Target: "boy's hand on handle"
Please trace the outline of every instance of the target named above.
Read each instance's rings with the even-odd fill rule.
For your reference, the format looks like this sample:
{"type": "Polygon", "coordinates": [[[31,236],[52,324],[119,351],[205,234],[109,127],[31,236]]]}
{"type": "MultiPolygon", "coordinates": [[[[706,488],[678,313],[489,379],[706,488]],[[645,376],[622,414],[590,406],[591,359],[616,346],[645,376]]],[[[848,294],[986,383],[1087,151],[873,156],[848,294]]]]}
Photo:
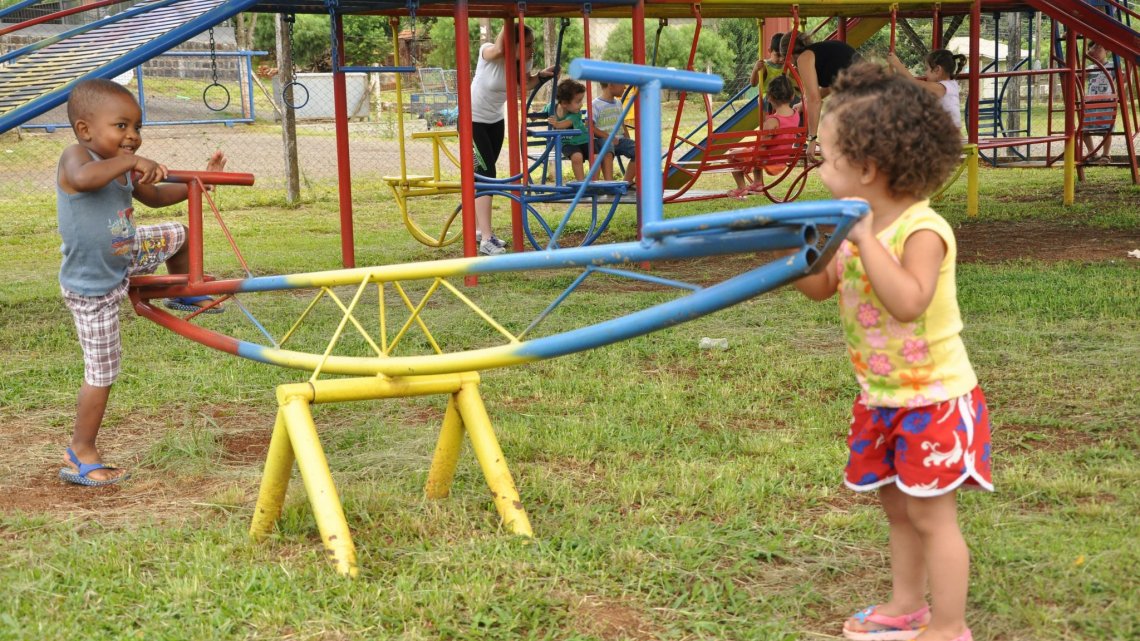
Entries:
{"type": "Polygon", "coordinates": [[[213,172],[220,172],[224,170],[227,160],[224,154],[220,150],[216,150],[210,157],[207,162],[206,171],[213,172]]]}
{"type": "Polygon", "coordinates": [[[168,174],[168,170],[166,166],[141,156],[135,156],[135,163],[133,172],[136,183],[145,185],[155,184],[165,180],[168,174]]]}

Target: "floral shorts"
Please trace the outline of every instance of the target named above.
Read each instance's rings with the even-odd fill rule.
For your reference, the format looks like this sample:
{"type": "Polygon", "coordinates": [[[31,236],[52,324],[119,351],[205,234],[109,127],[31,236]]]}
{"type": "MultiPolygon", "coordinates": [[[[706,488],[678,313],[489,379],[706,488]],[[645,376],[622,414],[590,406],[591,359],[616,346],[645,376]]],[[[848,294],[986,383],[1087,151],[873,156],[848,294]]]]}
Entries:
{"type": "Polygon", "coordinates": [[[909,495],[921,497],[937,496],[952,491],[961,485],[993,491],[991,476],[991,445],[989,415],[981,387],[976,387],[970,393],[937,404],[913,408],[869,407],[856,399],[847,443],[850,453],[845,473],[845,484],[855,491],[870,491],[892,482],[909,495]]]}
{"type": "Polygon", "coordinates": [[[137,227],[132,249],[133,257],[128,276],[110,292],[96,296],[86,296],[62,289],[64,300],[72,314],[84,358],[85,371],[84,380],[90,385],[97,387],[109,387],[118,377],[121,367],[121,345],[119,316],[121,303],[127,297],[130,275],[153,273],[156,268],[176,253],[186,241],[186,229],[181,223],[162,223],[137,227]]]}

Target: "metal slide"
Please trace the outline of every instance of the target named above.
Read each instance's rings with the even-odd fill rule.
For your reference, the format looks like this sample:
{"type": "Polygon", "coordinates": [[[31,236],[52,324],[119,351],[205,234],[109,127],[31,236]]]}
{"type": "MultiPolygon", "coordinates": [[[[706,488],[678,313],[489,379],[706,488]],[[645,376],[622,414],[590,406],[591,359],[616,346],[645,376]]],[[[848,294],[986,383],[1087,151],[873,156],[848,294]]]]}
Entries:
{"type": "MultiPolygon", "coordinates": [[[[1089,2],[1082,0],[1027,0],[1027,4],[1071,28],[1078,34],[1101,44],[1108,50],[1133,64],[1140,63],[1140,33],[1123,21],[1105,12],[1106,8],[1113,7],[1113,3],[1101,1],[1097,2],[1089,2]]],[[[1135,20],[1128,21],[1135,25],[1135,20]]]]}
{"type": "Polygon", "coordinates": [[[65,102],[72,87],[81,80],[98,77],[111,78],[135,67],[256,4],[258,0],[147,0],[115,14],[7,53],[0,56],[0,133],[7,131],[65,102]]]}

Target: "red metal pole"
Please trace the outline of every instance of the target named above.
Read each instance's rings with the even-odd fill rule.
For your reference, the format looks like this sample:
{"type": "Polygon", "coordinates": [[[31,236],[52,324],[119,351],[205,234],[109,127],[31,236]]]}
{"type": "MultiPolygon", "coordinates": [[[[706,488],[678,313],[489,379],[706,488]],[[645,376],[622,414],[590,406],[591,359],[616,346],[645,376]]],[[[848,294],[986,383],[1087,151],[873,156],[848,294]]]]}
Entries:
{"type": "Polygon", "coordinates": [[[339,70],[343,63],[344,40],[343,33],[343,17],[339,14],[335,14],[332,24],[337,45],[333,61],[333,78],[336,140],[338,173],[338,185],[341,225],[342,264],[346,268],[355,267],[351,175],[346,87],[345,73],[339,70]]]}
{"type": "MultiPolygon", "coordinates": [[[[527,61],[521,58],[522,48],[525,44],[525,23],[520,5],[516,30],[514,20],[508,16],[503,27],[506,31],[504,68],[510,70],[513,64],[519,73],[507,73],[506,83],[507,89],[507,131],[509,154],[509,170],[512,176],[521,175],[521,184],[525,187],[519,192],[520,200],[525,197],[529,174],[525,169],[529,167],[529,159],[527,155],[526,118],[526,96],[527,61]]],[[[512,250],[516,252],[525,251],[522,227],[523,208],[518,200],[510,199],[512,224],[512,250]]]]}
{"type": "Polygon", "coordinates": [[[837,16],[837,39],[842,42],[847,42],[847,18],[843,16],[837,16]]]}
{"type": "MultiPolygon", "coordinates": [[[[637,0],[632,9],[633,55],[633,64],[646,65],[645,27],[644,25],[645,15],[644,0],[637,0]]],[[[642,183],[641,177],[648,166],[650,171],[660,171],[660,159],[638,158],[636,182],[640,190],[642,183]]],[[[636,201],[636,214],[637,238],[642,239],[642,198],[640,194],[636,201]]],[[[636,135],[640,137],[642,134],[639,108],[635,99],[634,110],[636,135]]]]}
{"type": "MultiPolygon", "coordinates": [[[[460,150],[474,150],[472,123],[470,44],[470,38],[468,30],[468,0],[458,0],[455,5],[455,9],[456,65],[457,103],[459,114],[457,125],[460,150]]],[[[474,157],[472,153],[459,153],[460,166],[461,204],[464,256],[475,257],[477,250],[474,231],[476,226],[475,215],[474,157]]],[[[464,283],[470,286],[477,284],[477,276],[467,276],[464,283]]]]}
{"type": "Polygon", "coordinates": [[[943,45],[943,29],[940,5],[935,5],[932,17],[932,49],[941,49],[943,45]]]}
{"type": "Polygon", "coordinates": [[[188,283],[193,284],[202,283],[204,279],[202,203],[202,184],[196,180],[190,180],[187,184],[188,234],[187,238],[189,266],[188,275],[188,283]]]}
{"type": "Polygon", "coordinates": [[[969,63],[968,92],[969,96],[968,109],[968,141],[977,145],[979,138],[979,127],[980,75],[981,71],[980,58],[980,27],[981,23],[980,0],[975,0],[971,6],[969,39],[969,63]]]}

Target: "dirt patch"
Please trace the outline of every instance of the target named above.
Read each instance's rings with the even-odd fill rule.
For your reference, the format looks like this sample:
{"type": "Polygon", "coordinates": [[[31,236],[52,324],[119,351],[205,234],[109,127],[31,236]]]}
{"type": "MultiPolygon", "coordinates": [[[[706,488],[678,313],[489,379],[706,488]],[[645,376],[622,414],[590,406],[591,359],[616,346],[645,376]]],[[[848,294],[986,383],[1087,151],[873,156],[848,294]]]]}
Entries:
{"type": "Polygon", "coordinates": [[[648,640],[657,639],[660,631],[655,625],[645,619],[642,613],[633,607],[615,600],[594,596],[587,596],[582,598],[573,606],[572,614],[579,629],[606,640],[617,639],[648,640]]]}
{"type": "Polygon", "coordinates": [[[1012,424],[1004,424],[999,428],[994,428],[993,440],[1003,447],[999,449],[1014,449],[1022,451],[1042,451],[1050,453],[1062,453],[1090,447],[1100,440],[1097,435],[1077,430],[1027,426],[1012,424]]]}
{"type": "Polygon", "coordinates": [[[1114,230],[1063,225],[1045,222],[978,221],[966,223],[955,229],[960,263],[996,263],[1025,259],[1037,260],[1046,262],[1128,260],[1127,251],[1140,248],[1140,230],[1114,230]]]}
{"type": "Polygon", "coordinates": [[[101,524],[128,523],[137,520],[184,520],[202,513],[197,507],[209,503],[219,492],[236,483],[253,491],[268,448],[272,415],[243,406],[220,405],[200,409],[198,413],[210,422],[208,429],[218,432],[222,462],[248,468],[248,479],[208,477],[149,470],[141,463],[148,449],[164,432],[174,428],[167,417],[185,415],[184,408],[160,408],[148,413],[135,412],[110,421],[100,435],[99,444],[109,463],[124,467],[132,472],[132,478],[121,484],[92,488],[68,484],[57,478],[69,433],[68,417],[52,413],[31,412],[4,419],[6,435],[20,443],[21,455],[0,465],[0,511],[42,515],[62,521],[98,520],[101,524]]]}

